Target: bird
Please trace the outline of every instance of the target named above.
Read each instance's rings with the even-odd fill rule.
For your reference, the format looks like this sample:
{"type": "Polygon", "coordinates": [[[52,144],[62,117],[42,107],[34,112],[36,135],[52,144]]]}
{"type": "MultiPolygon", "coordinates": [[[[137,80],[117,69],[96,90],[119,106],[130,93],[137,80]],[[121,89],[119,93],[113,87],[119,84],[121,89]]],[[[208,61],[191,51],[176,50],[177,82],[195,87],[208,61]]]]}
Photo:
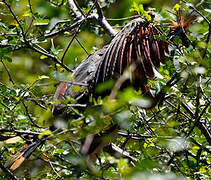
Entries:
{"type": "MultiPolygon", "coordinates": [[[[74,80],[72,81],[62,81],[57,88],[53,98],[55,102],[52,109],[52,113],[55,117],[60,115],[66,111],[68,107],[61,103],[56,102],[60,102],[68,97],[70,97],[81,103],[88,103],[90,96],[96,97],[109,95],[112,91],[108,91],[103,94],[99,94],[95,91],[98,85],[109,80],[119,81],[118,80],[124,73],[126,69],[129,69],[129,73],[131,74],[130,78],[121,85],[123,87],[132,86],[136,89],[140,89],[143,96],[147,97],[151,103],[147,108],[153,108],[159,100],[151,91],[148,85],[148,79],[155,79],[156,70],[160,67],[161,64],[165,64],[169,50],[170,42],[159,37],[164,36],[160,26],[143,18],[139,17],[131,21],[122,28],[109,43],[90,55],[84,60],[81,63],[74,71],[72,75],[74,80]],[[81,87],[76,91],[74,90],[76,86],[81,87]]],[[[110,143],[112,138],[118,130],[119,126],[114,123],[107,127],[104,132],[88,135],[81,147],[80,152],[90,163],[94,163],[99,155],[103,150],[104,147],[110,143]]],[[[177,22],[172,22],[172,26],[170,29],[169,37],[177,36],[181,39],[184,46],[188,47],[191,43],[186,34],[190,25],[194,23],[195,17],[189,16],[183,19],[181,18],[182,14],[178,11],[177,16],[177,22]]],[[[15,161],[11,164],[10,169],[14,170],[19,167],[24,160],[28,158],[37,147],[45,143],[45,139],[43,140],[38,137],[33,142],[22,149],[15,161]]],[[[110,98],[115,98],[114,96],[110,98]]]]}
{"type": "MultiPolygon", "coordinates": [[[[137,89],[141,88],[142,95],[148,98],[151,103],[147,109],[152,108],[158,103],[158,97],[155,97],[151,92],[147,83],[148,79],[152,79],[155,78],[156,71],[160,66],[161,64],[165,64],[167,58],[169,42],[156,38],[164,35],[160,27],[149,22],[142,18],[137,18],[128,23],[111,41],[110,43],[91,55],[80,64],[75,70],[73,74],[75,84],[82,83],[80,91],[74,91],[74,83],[61,82],[54,96],[54,101],[64,99],[69,96],[83,103],[87,102],[88,98],[91,94],[97,97],[100,95],[95,92],[96,87],[101,83],[105,82],[108,80],[117,80],[124,72],[126,68],[133,65],[135,67],[130,69],[132,75],[130,80],[126,82],[126,86],[131,85],[137,89]]],[[[114,124],[107,128],[107,130],[103,133],[88,135],[84,143],[81,148],[81,153],[87,157],[88,161],[93,163],[102,151],[105,146],[110,143],[111,136],[117,132],[118,125],[114,124]],[[110,135],[110,138],[102,138],[110,135]]],[[[173,25],[171,29],[171,35],[178,35],[182,40],[184,46],[189,46],[190,42],[186,34],[188,27],[194,19],[191,15],[185,20],[188,22],[182,23],[177,19],[177,23],[173,22],[173,25]]],[[[61,104],[58,104],[53,106],[53,112],[55,115],[64,108],[61,104]]],[[[178,13],[178,19],[182,15],[178,13]]]]}
{"type": "MultiPolygon", "coordinates": [[[[83,102],[91,94],[98,96],[95,92],[96,86],[110,79],[117,80],[123,73],[125,69],[131,65],[135,65],[134,72],[134,77],[131,77],[130,82],[135,88],[141,88],[142,94],[152,98],[155,102],[155,99],[152,94],[147,84],[147,79],[153,79],[155,75],[155,71],[154,67],[159,69],[160,63],[164,64],[166,59],[165,53],[168,53],[168,42],[157,39],[156,40],[156,36],[162,36],[162,31],[158,26],[154,26],[149,22],[141,18],[139,18],[134,20],[129,23],[114,37],[110,43],[94,53],[87,57],[75,70],[73,74],[74,79],[74,83],[68,82],[61,82],[56,91],[54,97],[54,101],[64,98],[68,96],[78,100],[79,102],[83,102]],[[81,91],[73,91],[76,83],[81,83],[81,91]]],[[[52,111],[55,116],[60,111],[63,105],[59,104],[54,106],[52,111]]]]}

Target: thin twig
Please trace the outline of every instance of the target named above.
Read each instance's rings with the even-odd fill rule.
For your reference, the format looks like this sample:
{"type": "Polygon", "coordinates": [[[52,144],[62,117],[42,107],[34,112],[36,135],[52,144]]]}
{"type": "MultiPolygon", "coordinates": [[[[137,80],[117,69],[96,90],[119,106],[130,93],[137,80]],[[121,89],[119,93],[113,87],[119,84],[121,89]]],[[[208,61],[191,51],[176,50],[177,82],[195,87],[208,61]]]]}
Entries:
{"type": "Polygon", "coordinates": [[[78,39],[77,37],[76,40],[78,43],[86,53],[88,56],[89,54],[88,52],[83,45],[78,39]]]}
{"type": "Polygon", "coordinates": [[[30,45],[29,48],[32,49],[37,52],[46,56],[50,58],[56,63],[60,65],[65,69],[70,72],[73,72],[73,70],[72,70],[64,64],[63,63],[63,62],[58,60],[57,57],[52,55],[48,53],[38,49],[38,48],[35,47],[30,45]]]}
{"type": "Polygon", "coordinates": [[[12,10],[10,5],[4,0],[3,1],[4,3],[8,8],[15,20],[18,24],[21,30],[21,33],[25,42],[27,42],[26,36],[25,35],[24,30],[17,17],[14,13],[13,10],[12,10]]]}
{"type": "Polygon", "coordinates": [[[189,141],[195,144],[200,147],[200,148],[205,150],[206,151],[211,154],[211,149],[207,148],[206,146],[201,144],[198,142],[193,138],[188,138],[188,142],[189,141]]]}
{"type": "Polygon", "coordinates": [[[22,103],[25,109],[27,115],[33,126],[40,128],[41,128],[39,125],[35,124],[28,111],[28,108],[24,102],[22,100],[22,103]]]}
{"type": "Polygon", "coordinates": [[[19,35],[16,33],[8,33],[4,34],[5,33],[1,34],[0,35],[1,36],[8,36],[19,35]]]}
{"type": "MultiPolygon", "coordinates": [[[[61,59],[62,64],[64,60],[64,58],[67,52],[73,41],[77,36],[80,30],[81,25],[86,21],[81,21],[81,22],[78,26],[77,30],[76,30],[74,35],[70,42],[69,43],[61,59]]],[[[87,16],[88,17],[95,6],[95,4],[93,4],[91,8],[88,12],[84,19],[87,20],[87,16]]],[[[68,0],[71,1],[73,0],[68,0]]],[[[75,8],[74,6],[73,8],[75,8]]]]}
{"type": "Polygon", "coordinates": [[[143,114],[140,110],[140,107],[137,108],[139,109],[138,112],[141,116],[140,118],[142,121],[146,130],[147,130],[152,134],[156,136],[158,135],[156,134],[155,133],[146,120],[143,114]],[[141,119],[141,117],[142,117],[142,118],[141,119]]]}
{"type": "Polygon", "coordinates": [[[68,107],[87,107],[87,104],[67,104],[68,107]]]}
{"type": "Polygon", "coordinates": [[[198,77],[197,87],[196,98],[196,108],[194,116],[196,120],[197,119],[198,119],[199,114],[200,100],[200,96],[201,90],[200,86],[201,82],[201,75],[200,74],[196,77],[198,77]]]}
{"type": "Polygon", "coordinates": [[[7,168],[0,162],[0,167],[4,173],[8,175],[12,180],[19,180],[19,178],[18,178],[7,168]]]}
{"type": "Polygon", "coordinates": [[[206,45],[203,52],[202,56],[202,60],[205,56],[207,51],[209,40],[210,42],[211,30],[211,24],[209,20],[199,11],[190,3],[188,3],[184,0],[181,1],[183,2],[187,5],[197,13],[207,22],[209,26],[209,30],[208,35],[206,41],[206,45]]]}
{"type": "Polygon", "coordinates": [[[78,34],[79,33],[80,25],[79,25],[73,37],[69,43],[63,54],[62,58],[61,59],[62,64],[64,62],[64,58],[72,43],[78,34]]]}
{"type": "Polygon", "coordinates": [[[46,110],[49,109],[47,107],[43,106],[43,105],[38,103],[37,101],[32,99],[31,101],[33,102],[40,107],[46,110]]]}
{"type": "Polygon", "coordinates": [[[73,2],[74,2],[76,7],[77,7],[79,12],[81,13],[83,17],[85,17],[85,13],[83,11],[81,7],[80,9],[80,7],[76,0],[73,0],[73,2]]]}
{"type": "Polygon", "coordinates": [[[46,34],[49,34],[53,32],[59,24],[66,23],[70,22],[72,20],[59,20],[61,21],[57,21],[53,27],[48,31],[47,30],[46,34]]]}
{"type": "Polygon", "coordinates": [[[60,82],[67,82],[69,84],[75,85],[84,86],[88,87],[89,85],[89,84],[81,82],[71,81],[64,81],[66,80],[60,82]]]}
{"type": "Polygon", "coordinates": [[[35,18],[32,7],[31,2],[31,0],[28,0],[28,3],[29,7],[32,17],[32,19],[29,26],[28,27],[25,33],[26,36],[28,32],[29,31],[33,24],[33,22],[35,18]]]}
{"type": "Polygon", "coordinates": [[[11,81],[13,85],[15,84],[9,70],[6,65],[1,58],[1,63],[2,63],[5,69],[6,70],[9,77],[10,82],[11,81]]]}
{"type": "Polygon", "coordinates": [[[0,104],[9,110],[11,109],[6,105],[0,101],[0,104]]]}
{"type": "Polygon", "coordinates": [[[81,156],[81,155],[75,148],[72,143],[72,142],[66,140],[65,142],[70,145],[74,152],[79,156],[81,156]]]}
{"type": "Polygon", "coordinates": [[[116,19],[111,18],[107,18],[108,21],[122,21],[134,19],[140,17],[140,15],[136,15],[132,16],[123,18],[114,18],[116,19]]]}
{"type": "MultiPolygon", "coordinates": [[[[70,31],[74,29],[80,25],[81,23],[85,21],[85,19],[80,19],[82,20],[79,20],[73,24],[70,25],[65,28],[52,33],[48,33],[43,36],[46,38],[48,38],[53,37],[59,34],[63,33],[67,31],[70,31]]],[[[89,19],[90,19],[90,17],[86,18],[89,19]]]]}
{"type": "MultiPolygon", "coordinates": [[[[46,56],[50,58],[56,63],[60,64],[65,70],[66,68],[66,70],[71,72],[72,70],[69,68],[64,64],[63,65],[63,61],[59,61],[56,56],[54,56],[49,53],[48,54],[46,50],[44,51],[39,49],[35,47],[28,42],[30,41],[26,39],[26,35],[25,34],[22,26],[16,16],[8,3],[4,0],[3,1],[6,5],[10,11],[15,20],[18,24],[21,30],[21,33],[23,37],[24,43],[25,41],[26,47],[27,47],[34,50],[35,51],[46,56]]],[[[37,45],[35,46],[40,47],[36,44],[33,45],[37,45]]],[[[49,35],[48,36],[49,38],[49,35]]]]}
{"type": "MultiPolygon", "coordinates": [[[[205,112],[206,110],[210,105],[211,104],[207,104],[202,111],[200,115],[201,116],[198,116],[194,123],[193,127],[191,128],[189,132],[186,136],[187,137],[189,137],[192,132],[196,126],[199,127],[200,125],[198,124],[202,124],[200,122],[200,120],[202,116],[205,112]]],[[[205,132],[203,133],[207,140],[210,145],[211,145],[211,135],[209,131],[206,131],[206,134],[205,132]]]]}
{"type": "MultiPolygon", "coordinates": [[[[200,122],[200,120],[202,116],[206,110],[209,106],[210,104],[208,103],[202,111],[200,115],[196,121],[195,119],[195,122],[192,128],[191,127],[191,131],[189,131],[189,133],[192,132],[192,129],[195,128],[196,125],[200,130],[207,140],[207,141],[211,146],[211,134],[208,129],[204,126],[204,124],[200,122]]],[[[181,114],[187,118],[191,123],[193,118],[194,120],[194,115],[193,111],[189,108],[189,106],[184,103],[181,100],[180,102],[182,106],[191,116],[192,117],[190,117],[186,114],[180,110],[179,110],[181,114]]],[[[176,108],[173,104],[168,101],[166,101],[167,103],[176,109],[176,108]]],[[[187,137],[190,135],[188,134],[186,137],[187,137]]]]}
{"type": "Polygon", "coordinates": [[[58,177],[61,177],[58,173],[53,166],[52,162],[49,160],[46,161],[49,162],[50,165],[53,170],[58,177]]]}

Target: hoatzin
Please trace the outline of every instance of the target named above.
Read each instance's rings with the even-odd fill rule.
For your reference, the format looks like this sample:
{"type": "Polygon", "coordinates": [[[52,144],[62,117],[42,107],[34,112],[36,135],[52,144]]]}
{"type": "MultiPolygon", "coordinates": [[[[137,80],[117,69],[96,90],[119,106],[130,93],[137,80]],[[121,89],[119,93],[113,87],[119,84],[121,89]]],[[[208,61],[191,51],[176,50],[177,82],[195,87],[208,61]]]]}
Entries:
{"type": "MultiPolygon", "coordinates": [[[[70,82],[61,82],[58,87],[53,98],[56,102],[58,99],[62,100],[69,96],[80,102],[87,103],[90,95],[97,96],[99,95],[95,93],[95,89],[98,84],[104,82],[109,79],[117,80],[124,72],[127,67],[134,66],[131,69],[133,75],[129,82],[130,85],[141,89],[143,95],[150,98],[152,102],[149,108],[154,107],[158,100],[151,92],[147,84],[147,79],[151,79],[155,77],[155,73],[154,69],[159,68],[160,64],[165,64],[169,43],[157,37],[164,35],[163,34],[160,27],[142,18],[137,18],[128,23],[111,41],[110,43],[87,57],[74,71],[73,75],[74,79],[74,83],[70,82]],[[75,83],[80,85],[82,91],[76,91],[72,89],[75,85],[75,83]]],[[[81,148],[81,154],[86,156],[89,162],[94,162],[97,156],[110,141],[105,141],[100,137],[107,136],[109,133],[117,131],[118,125],[113,125],[103,133],[88,136],[81,148]]],[[[177,14],[177,22],[173,22],[170,30],[169,39],[171,39],[170,36],[178,36],[182,41],[183,45],[188,46],[190,42],[186,35],[188,28],[193,22],[195,18],[192,16],[188,16],[182,20],[179,11],[177,14]]],[[[9,169],[13,170],[15,169],[28,157],[29,157],[36,147],[45,142],[37,138],[37,140],[21,150],[20,156],[17,157],[9,169]]],[[[54,116],[63,113],[67,107],[60,104],[55,104],[53,107],[52,112],[54,116]]]]}

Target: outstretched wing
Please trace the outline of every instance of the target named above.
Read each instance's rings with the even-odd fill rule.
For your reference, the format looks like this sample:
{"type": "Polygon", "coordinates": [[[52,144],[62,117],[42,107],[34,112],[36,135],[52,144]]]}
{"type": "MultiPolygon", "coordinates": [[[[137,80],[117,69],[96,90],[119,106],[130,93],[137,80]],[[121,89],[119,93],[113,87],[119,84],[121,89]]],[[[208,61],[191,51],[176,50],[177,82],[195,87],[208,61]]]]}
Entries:
{"type": "MultiPolygon", "coordinates": [[[[142,89],[142,93],[150,97],[153,97],[147,85],[147,78],[154,78],[154,72],[153,68],[158,68],[161,63],[165,63],[166,55],[165,57],[165,52],[168,52],[168,46],[167,42],[157,39],[158,36],[161,36],[161,32],[158,26],[153,25],[147,21],[139,18],[132,21],[125,26],[112,40],[108,45],[97,51],[91,55],[80,64],[76,69],[73,74],[74,82],[61,82],[54,96],[54,100],[61,99],[64,97],[69,96],[76,99],[82,96],[88,95],[92,92],[94,92],[95,87],[100,83],[105,81],[109,79],[116,79],[122,75],[126,67],[134,64],[136,68],[134,69],[136,82],[138,82],[135,86],[142,89]],[[74,91],[74,86],[78,83],[80,83],[81,91],[74,91]],[[88,89],[87,93],[83,92],[88,89]]],[[[53,113],[56,114],[61,112],[63,108],[62,105],[54,105],[53,109],[53,113]]]]}
{"type": "Polygon", "coordinates": [[[168,46],[167,42],[157,39],[157,37],[162,35],[160,30],[158,26],[154,26],[150,23],[140,18],[139,18],[132,21],[125,26],[114,38],[108,46],[103,56],[103,60],[101,61],[98,69],[97,70],[95,81],[95,85],[108,79],[115,78],[114,74],[122,75],[125,68],[131,65],[131,64],[135,64],[136,68],[135,70],[136,74],[136,78],[140,80],[143,86],[147,84],[147,78],[154,78],[154,72],[153,67],[158,68],[160,65],[160,63],[165,63],[166,55],[165,57],[165,52],[168,52],[168,46]]]}

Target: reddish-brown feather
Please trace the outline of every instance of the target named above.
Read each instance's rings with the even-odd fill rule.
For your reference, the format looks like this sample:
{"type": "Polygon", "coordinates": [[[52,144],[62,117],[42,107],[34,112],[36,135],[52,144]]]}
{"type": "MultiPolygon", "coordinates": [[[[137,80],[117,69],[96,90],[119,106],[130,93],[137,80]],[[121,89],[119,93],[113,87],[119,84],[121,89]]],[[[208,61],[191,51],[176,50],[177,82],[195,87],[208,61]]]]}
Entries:
{"type": "Polygon", "coordinates": [[[61,82],[58,87],[54,95],[54,99],[59,99],[63,97],[64,97],[66,91],[67,85],[69,83],[65,82],[61,82]]]}
{"type": "Polygon", "coordinates": [[[148,77],[153,78],[154,76],[153,65],[151,60],[149,46],[148,39],[146,37],[147,35],[148,37],[148,32],[146,27],[145,30],[145,34],[146,34],[144,39],[143,40],[143,49],[145,56],[144,55],[145,59],[145,66],[147,66],[147,71],[146,73],[148,77]]]}
{"type": "Polygon", "coordinates": [[[130,41],[131,37],[129,36],[128,36],[124,51],[123,50],[123,55],[121,60],[120,63],[120,73],[121,75],[124,71],[124,70],[127,66],[127,60],[128,62],[127,57],[128,57],[127,52],[129,51],[130,41]]]}
{"type": "Polygon", "coordinates": [[[160,39],[158,42],[159,46],[160,58],[161,63],[165,64],[166,57],[165,54],[165,46],[163,46],[163,43],[160,39]]]}
{"type": "Polygon", "coordinates": [[[159,68],[160,66],[160,62],[158,54],[156,50],[157,48],[156,49],[156,44],[152,29],[152,28],[151,24],[148,28],[149,36],[149,42],[150,54],[151,60],[153,64],[156,68],[159,68]]]}
{"type": "Polygon", "coordinates": [[[107,77],[107,69],[109,61],[109,59],[112,54],[111,53],[113,49],[114,51],[114,48],[113,48],[115,44],[113,43],[112,42],[109,46],[108,50],[106,52],[104,57],[104,61],[102,63],[101,67],[102,71],[101,69],[101,74],[99,74],[99,78],[100,78],[102,82],[104,82],[106,77],[107,77]]]}
{"type": "Polygon", "coordinates": [[[109,61],[108,69],[107,72],[108,70],[108,75],[113,76],[115,67],[116,66],[117,58],[119,51],[120,48],[123,41],[125,37],[125,35],[123,35],[122,38],[119,39],[119,41],[115,42],[114,50],[111,52],[111,57],[109,61]]]}
{"type": "MultiPolygon", "coordinates": [[[[127,55],[127,66],[131,64],[132,62],[132,51],[133,45],[131,42],[129,48],[127,55]]],[[[133,36],[132,38],[134,38],[133,36]]]]}
{"type": "Polygon", "coordinates": [[[117,52],[115,55],[113,63],[113,66],[111,66],[112,70],[111,68],[112,74],[113,77],[114,73],[119,74],[120,74],[119,63],[120,60],[121,62],[120,57],[121,59],[121,54],[122,50],[125,45],[126,41],[126,34],[124,38],[123,37],[120,43],[120,45],[118,45],[117,49],[116,53],[117,52]]]}
{"type": "Polygon", "coordinates": [[[117,72],[117,73],[122,74],[123,70],[122,69],[122,63],[124,54],[126,47],[126,45],[128,41],[128,36],[127,34],[123,42],[122,47],[119,52],[118,58],[117,61],[117,67],[115,68],[117,72]]]}

